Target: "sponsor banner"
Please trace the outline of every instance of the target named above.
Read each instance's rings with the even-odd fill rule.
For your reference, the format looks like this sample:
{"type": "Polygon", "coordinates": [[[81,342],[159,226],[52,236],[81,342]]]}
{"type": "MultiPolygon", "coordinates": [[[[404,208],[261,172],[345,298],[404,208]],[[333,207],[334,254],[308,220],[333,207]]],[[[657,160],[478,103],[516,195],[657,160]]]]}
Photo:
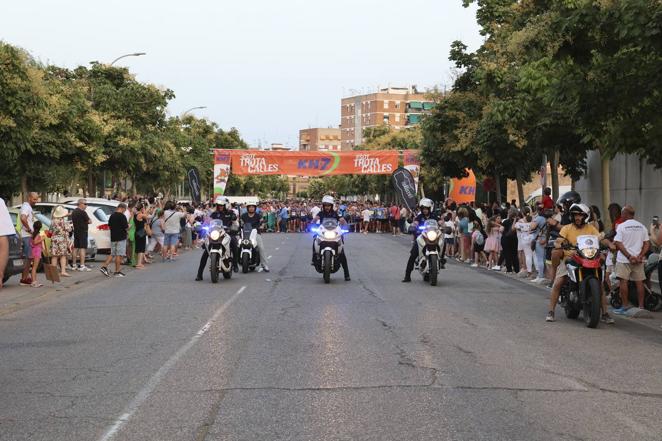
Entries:
{"type": "Polygon", "coordinates": [[[420,167],[419,150],[403,150],[403,162],[404,168],[410,172],[413,178],[415,185],[416,193],[418,190],[420,167]]]}
{"type": "Polygon", "coordinates": [[[417,205],[417,194],[415,181],[411,172],[403,167],[399,167],[392,175],[392,179],[394,187],[400,198],[410,211],[413,211],[417,205]]]}
{"type": "MultiPolygon", "coordinates": [[[[236,175],[279,175],[320,176],[350,174],[390,174],[397,169],[399,156],[397,151],[359,151],[337,152],[281,152],[242,150],[229,150],[229,155],[231,159],[232,173],[236,175]]],[[[219,163],[218,159],[215,164],[219,163]]]]}
{"type": "Polygon", "coordinates": [[[473,170],[467,169],[469,176],[465,178],[457,179],[451,179],[451,185],[449,193],[449,197],[458,204],[465,203],[475,202],[476,184],[476,179],[473,170]]]}
{"type": "Polygon", "coordinates": [[[193,167],[187,171],[187,177],[188,181],[193,202],[200,203],[201,199],[200,177],[197,168],[193,167]]]}
{"type": "Polygon", "coordinates": [[[230,175],[231,163],[231,156],[230,154],[231,150],[214,149],[214,168],[213,172],[214,182],[214,197],[220,196],[224,195],[228,180],[230,175]]]}

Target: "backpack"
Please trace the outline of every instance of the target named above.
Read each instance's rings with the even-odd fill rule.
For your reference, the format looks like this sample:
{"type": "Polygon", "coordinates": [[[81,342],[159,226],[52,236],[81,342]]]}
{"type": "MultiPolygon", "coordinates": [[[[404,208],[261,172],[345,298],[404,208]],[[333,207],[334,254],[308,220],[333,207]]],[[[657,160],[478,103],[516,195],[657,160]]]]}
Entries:
{"type": "Polygon", "coordinates": [[[476,230],[477,234],[475,234],[474,239],[474,243],[478,246],[482,246],[485,242],[485,238],[481,231],[476,230]]]}

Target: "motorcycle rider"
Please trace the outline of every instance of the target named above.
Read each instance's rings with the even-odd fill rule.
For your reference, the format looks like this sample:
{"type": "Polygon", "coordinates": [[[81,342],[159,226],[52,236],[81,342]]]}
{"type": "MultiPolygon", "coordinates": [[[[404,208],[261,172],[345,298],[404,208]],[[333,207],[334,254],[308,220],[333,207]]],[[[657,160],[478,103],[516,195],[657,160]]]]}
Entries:
{"type": "MultiPolygon", "coordinates": [[[[572,205],[581,203],[581,196],[575,191],[570,190],[559,197],[557,204],[562,207],[563,211],[561,215],[561,220],[559,221],[553,217],[548,218],[547,223],[550,236],[548,243],[553,244],[558,237],[561,230],[565,225],[573,224],[573,219],[569,211],[572,205]]],[[[563,257],[564,253],[562,249],[552,248],[550,257],[552,270],[552,279],[563,257]]]]}
{"type": "MultiPolygon", "coordinates": [[[[556,250],[561,249],[566,259],[571,257],[577,252],[574,250],[564,250],[560,247],[566,242],[573,246],[577,246],[577,238],[582,235],[589,235],[600,236],[599,231],[592,225],[588,223],[590,214],[590,209],[584,204],[572,204],[566,213],[572,218],[572,223],[564,226],[560,231],[559,236],[554,245],[556,250]]],[[[567,281],[568,273],[567,268],[564,264],[560,264],[557,269],[551,293],[548,313],[546,319],[547,322],[555,322],[555,308],[559,298],[561,289],[567,281]]],[[[613,325],[614,321],[607,312],[607,303],[604,291],[601,286],[602,309],[602,321],[613,325]]]]}
{"type": "MultiPolygon", "coordinates": [[[[438,217],[433,211],[434,204],[432,200],[427,198],[422,198],[419,203],[420,213],[414,220],[410,228],[417,230],[414,238],[418,238],[418,226],[423,224],[428,220],[432,219],[433,220],[439,221],[438,217]]],[[[414,268],[416,259],[418,258],[420,251],[419,246],[416,240],[414,239],[405,271],[405,276],[402,282],[411,282],[411,273],[414,268]]],[[[442,256],[444,255],[444,251],[442,250],[442,256]]],[[[443,264],[443,256],[442,258],[442,266],[443,264]]],[[[442,248],[445,246],[442,243],[442,248]]]]}
{"type": "MultiPolygon", "coordinates": [[[[231,210],[229,201],[226,197],[218,196],[215,201],[216,209],[208,216],[212,219],[221,221],[225,227],[231,227],[237,220],[236,214],[231,210]]],[[[231,234],[231,249],[233,264],[233,271],[238,273],[238,254],[237,249],[238,243],[236,234],[231,234]]],[[[201,257],[197,275],[195,280],[199,281],[203,280],[203,273],[209,256],[208,252],[205,248],[201,257]]]]}
{"type": "Polygon", "coordinates": [[[265,273],[270,271],[266,263],[266,254],[264,248],[262,237],[260,233],[260,228],[262,221],[262,215],[256,212],[257,208],[257,202],[250,202],[246,204],[246,212],[241,215],[240,220],[240,225],[242,229],[245,224],[250,224],[252,229],[256,229],[258,233],[256,240],[260,258],[260,264],[261,268],[265,273]]]}
{"type": "MultiPolygon", "coordinates": [[[[338,214],[338,212],[334,210],[335,201],[333,197],[334,196],[326,195],[322,197],[322,208],[313,219],[313,223],[321,224],[326,219],[336,219],[340,225],[346,225],[346,220],[338,214]]],[[[344,246],[339,258],[339,260],[343,269],[345,281],[349,281],[351,280],[348,268],[348,264],[345,252],[344,251],[344,246]]],[[[313,244],[313,266],[318,257],[313,244]]]]}

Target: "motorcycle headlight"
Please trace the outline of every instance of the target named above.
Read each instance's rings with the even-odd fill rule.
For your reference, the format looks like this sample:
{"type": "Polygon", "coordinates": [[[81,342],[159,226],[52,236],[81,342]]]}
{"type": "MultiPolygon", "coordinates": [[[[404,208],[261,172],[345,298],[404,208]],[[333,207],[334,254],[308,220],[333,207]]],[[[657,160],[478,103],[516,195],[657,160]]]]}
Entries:
{"type": "Polygon", "coordinates": [[[596,255],[598,251],[598,249],[596,248],[587,248],[582,250],[582,254],[583,254],[585,258],[590,259],[594,258],[596,255]]]}
{"type": "Polygon", "coordinates": [[[218,240],[220,237],[220,232],[217,230],[213,230],[210,234],[210,239],[214,241],[218,240]]]}
{"type": "Polygon", "coordinates": [[[438,235],[438,234],[436,231],[432,230],[433,231],[428,231],[426,234],[427,238],[431,241],[435,241],[437,239],[438,235]]]}
{"type": "Polygon", "coordinates": [[[325,239],[335,239],[337,235],[336,235],[335,231],[324,231],[323,235],[325,239]]]}
{"type": "Polygon", "coordinates": [[[243,245],[250,245],[250,240],[246,239],[245,238],[242,242],[243,245]]]}

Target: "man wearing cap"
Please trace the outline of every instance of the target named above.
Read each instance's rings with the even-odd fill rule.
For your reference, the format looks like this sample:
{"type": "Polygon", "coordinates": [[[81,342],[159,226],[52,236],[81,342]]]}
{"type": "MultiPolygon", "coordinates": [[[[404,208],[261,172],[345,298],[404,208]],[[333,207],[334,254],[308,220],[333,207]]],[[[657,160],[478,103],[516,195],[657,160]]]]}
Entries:
{"type": "Polygon", "coordinates": [[[88,226],[91,222],[91,221],[86,211],[87,204],[85,199],[79,199],[77,202],[77,208],[72,211],[71,218],[73,224],[74,240],[72,263],[73,269],[83,272],[90,272],[89,268],[85,266],[85,256],[88,243],[88,226]],[[76,258],[79,257],[80,265],[76,268],[76,258]]]}

